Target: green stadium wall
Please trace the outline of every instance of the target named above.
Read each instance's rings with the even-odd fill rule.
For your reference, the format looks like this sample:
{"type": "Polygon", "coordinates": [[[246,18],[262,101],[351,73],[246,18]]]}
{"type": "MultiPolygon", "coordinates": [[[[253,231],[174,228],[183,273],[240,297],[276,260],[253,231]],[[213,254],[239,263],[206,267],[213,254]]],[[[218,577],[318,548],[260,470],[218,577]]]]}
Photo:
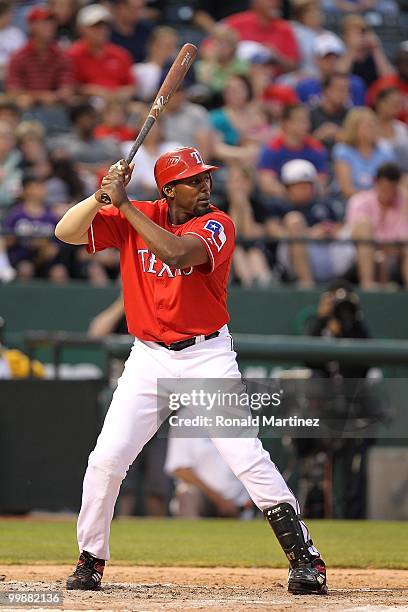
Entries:
{"type": "MultiPolygon", "coordinates": [[[[6,338],[9,343],[19,342],[25,330],[58,330],[82,332],[86,330],[91,319],[113,301],[118,294],[118,288],[113,285],[101,288],[89,286],[85,283],[72,283],[67,286],[52,285],[44,282],[28,283],[19,283],[0,286],[0,314],[6,321],[6,338]]],[[[229,306],[231,317],[230,328],[232,332],[268,334],[285,334],[294,335],[301,334],[303,317],[315,307],[318,301],[319,291],[313,290],[295,290],[291,288],[279,288],[267,290],[245,290],[234,287],[229,289],[229,306]]],[[[373,337],[377,338],[408,339],[408,292],[368,292],[360,294],[363,311],[373,337]]]]}

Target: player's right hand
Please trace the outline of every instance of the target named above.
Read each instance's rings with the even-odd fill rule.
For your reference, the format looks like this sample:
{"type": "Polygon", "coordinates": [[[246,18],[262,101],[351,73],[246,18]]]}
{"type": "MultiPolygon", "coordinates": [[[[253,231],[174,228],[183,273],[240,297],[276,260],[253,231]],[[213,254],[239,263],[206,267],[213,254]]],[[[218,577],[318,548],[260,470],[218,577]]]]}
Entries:
{"type": "Polygon", "coordinates": [[[134,169],[135,163],[128,164],[125,159],[121,159],[110,167],[107,175],[114,174],[121,177],[123,181],[125,186],[129,183],[134,169]]]}

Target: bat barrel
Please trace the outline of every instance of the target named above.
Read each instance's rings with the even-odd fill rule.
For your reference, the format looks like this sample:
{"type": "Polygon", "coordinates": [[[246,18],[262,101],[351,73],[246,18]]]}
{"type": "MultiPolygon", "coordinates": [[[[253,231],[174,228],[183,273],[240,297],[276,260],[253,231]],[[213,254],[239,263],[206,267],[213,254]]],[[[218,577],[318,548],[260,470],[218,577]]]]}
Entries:
{"type": "MultiPolygon", "coordinates": [[[[189,69],[197,54],[197,47],[190,43],[186,43],[179,52],[174,62],[160,88],[155,100],[145,121],[126,159],[126,163],[130,164],[150,130],[161,113],[164,109],[173,93],[177,90],[189,69]]],[[[99,190],[96,195],[98,201],[108,204],[111,201],[109,195],[99,190]]]]}

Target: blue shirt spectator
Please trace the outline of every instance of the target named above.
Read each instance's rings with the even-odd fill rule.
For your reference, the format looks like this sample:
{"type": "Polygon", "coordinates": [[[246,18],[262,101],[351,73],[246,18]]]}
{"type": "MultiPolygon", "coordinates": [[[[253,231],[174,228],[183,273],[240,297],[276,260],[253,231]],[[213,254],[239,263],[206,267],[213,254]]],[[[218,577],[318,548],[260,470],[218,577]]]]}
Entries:
{"type": "MultiPolygon", "coordinates": [[[[306,78],[298,82],[296,89],[300,102],[309,104],[320,101],[322,93],[322,82],[335,72],[341,71],[340,66],[346,50],[344,45],[340,38],[331,32],[326,32],[316,37],[313,49],[316,68],[318,73],[317,77],[306,78]]],[[[364,81],[359,77],[354,75],[350,75],[350,100],[349,102],[350,106],[363,106],[365,102],[365,97],[366,87],[364,81]]]]}
{"type": "Polygon", "coordinates": [[[258,165],[258,181],[262,194],[267,197],[281,196],[286,193],[281,181],[281,173],[282,167],[285,163],[295,159],[305,160],[311,163],[317,171],[322,187],[326,186],[328,169],[328,154],[324,147],[317,141],[310,136],[311,125],[309,115],[309,110],[306,106],[299,104],[285,106],[282,113],[280,134],[261,149],[258,165]]]}
{"type": "Polygon", "coordinates": [[[210,112],[210,120],[214,129],[221,133],[223,137],[223,141],[227,144],[233,146],[238,146],[240,142],[240,135],[239,133],[232,124],[224,108],[220,108],[214,110],[210,112]]]}
{"type": "MultiPolygon", "coordinates": [[[[308,78],[299,82],[296,88],[298,96],[301,102],[306,103],[320,101],[322,96],[322,81],[316,78],[308,78]]],[[[353,106],[363,106],[365,102],[366,87],[363,80],[359,77],[355,75],[351,75],[349,78],[350,88],[350,101],[353,106]]]]}
{"type": "Polygon", "coordinates": [[[373,150],[370,156],[366,157],[359,152],[355,147],[342,143],[337,143],[333,150],[333,160],[346,162],[351,170],[351,178],[354,188],[358,190],[365,190],[371,188],[377,171],[380,166],[385,163],[395,161],[395,157],[391,148],[383,145],[377,145],[373,150]]]}
{"type": "Polygon", "coordinates": [[[306,136],[303,140],[302,144],[297,148],[289,146],[285,141],[284,136],[278,136],[262,149],[258,165],[258,170],[272,170],[280,177],[282,166],[287,162],[294,159],[302,159],[311,162],[315,167],[319,174],[323,174],[327,173],[328,167],[327,153],[322,145],[317,141],[310,137],[306,136]]]}
{"type": "Polygon", "coordinates": [[[111,42],[127,50],[131,55],[136,64],[145,60],[147,48],[148,40],[154,27],[154,23],[143,18],[143,3],[141,2],[137,5],[127,0],[119,0],[113,4],[112,9],[113,17],[111,35],[111,42]]]}
{"type": "Polygon", "coordinates": [[[358,191],[372,188],[377,169],[383,164],[394,161],[395,156],[391,147],[378,142],[377,127],[378,118],[370,108],[353,108],[348,112],[342,128],[342,142],[335,145],[332,154],[334,168],[335,184],[344,199],[348,199],[358,191]]]}

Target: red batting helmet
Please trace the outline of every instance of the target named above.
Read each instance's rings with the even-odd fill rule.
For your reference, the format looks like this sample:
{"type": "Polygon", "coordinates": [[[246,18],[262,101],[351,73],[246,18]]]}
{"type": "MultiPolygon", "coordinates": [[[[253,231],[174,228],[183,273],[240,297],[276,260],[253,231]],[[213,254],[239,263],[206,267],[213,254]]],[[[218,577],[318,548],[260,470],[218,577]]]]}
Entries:
{"type": "Polygon", "coordinates": [[[211,172],[218,169],[216,166],[206,165],[197,149],[192,147],[180,147],[163,154],[157,159],[154,169],[155,180],[160,193],[161,193],[164,186],[174,181],[185,179],[206,171],[211,172]]]}

